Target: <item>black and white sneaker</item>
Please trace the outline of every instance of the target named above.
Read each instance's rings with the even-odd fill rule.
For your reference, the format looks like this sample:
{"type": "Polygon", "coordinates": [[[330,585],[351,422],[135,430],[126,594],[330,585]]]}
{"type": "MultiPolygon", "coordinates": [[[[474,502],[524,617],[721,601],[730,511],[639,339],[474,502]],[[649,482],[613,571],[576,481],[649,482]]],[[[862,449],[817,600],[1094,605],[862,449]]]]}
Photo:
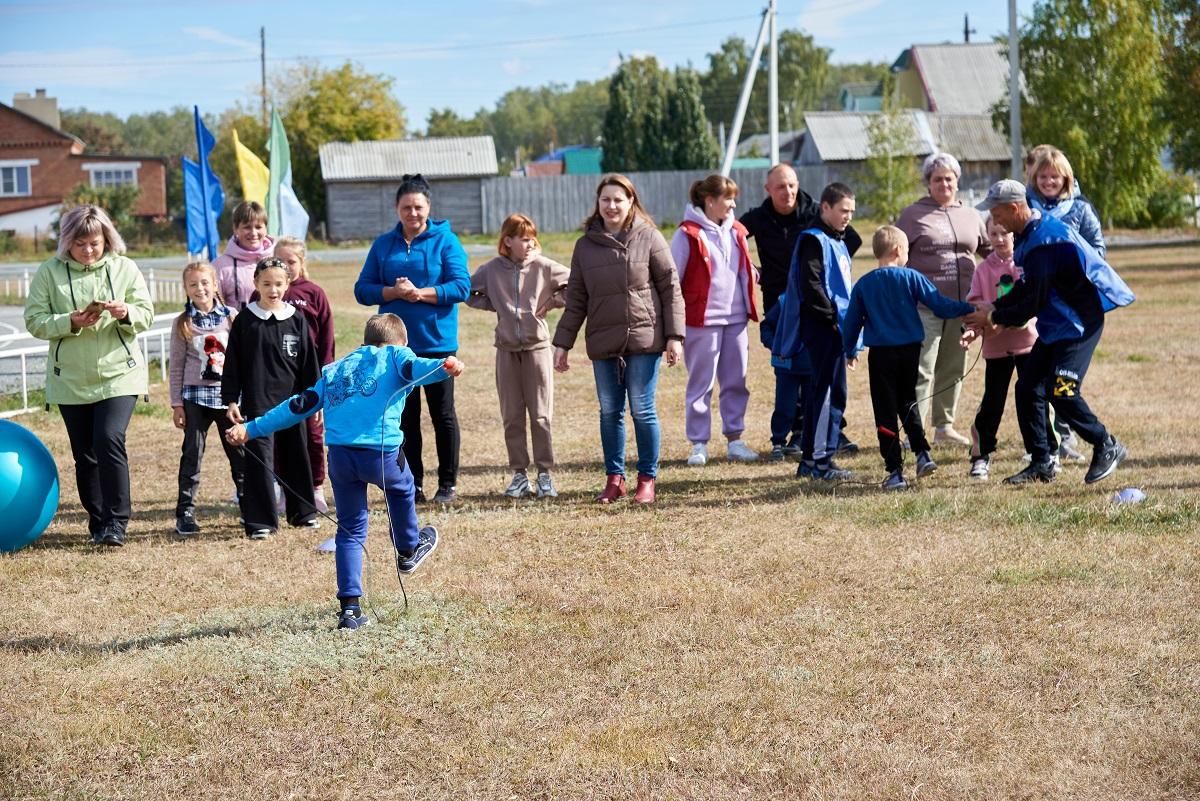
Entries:
{"type": "Polygon", "coordinates": [[[195,519],[194,512],[189,509],[184,512],[176,518],[175,530],[177,535],[181,537],[187,537],[196,535],[200,533],[200,528],[195,519]]]}
{"type": "Polygon", "coordinates": [[[972,458],[969,474],[970,478],[983,481],[988,480],[990,472],[990,456],[981,456],[972,458]]]}
{"type": "Polygon", "coordinates": [[[1103,443],[1095,447],[1092,459],[1084,480],[1089,484],[1097,482],[1111,475],[1128,455],[1126,448],[1114,437],[1110,433],[1103,443]]]}
{"type": "Polygon", "coordinates": [[[1044,462],[1032,462],[1021,471],[1004,479],[1003,483],[1013,485],[1022,485],[1032,483],[1049,483],[1055,481],[1056,475],[1052,462],[1048,460],[1044,462]]]}
{"type": "Polygon", "coordinates": [[[556,498],[558,494],[551,477],[548,472],[539,472],[536,483],[536,494],[537,498],[556,498]]]}
{"type": "Polygon", "coordinates": [[[528,497],[533,495],[533,490],[525,472],[516,472],[513,477],[511,482],[505,490],[504,495],[511,498],[518,499],[528,497]]]}
{"type": "Polygon", "coordinates": [[[435,527],[430,525],[421,529],[418,534],[418,544],[412,553],[405,555],[397,553],[397,570],[401,575],[411,575],[429,555],[436,549],[438,542],[438,533],[435,527]]]}
{"type": "Polygon", "coordinates": [[[252,540],[259,541],[268,539],[273,532],[270,528],[262,527],[256,528],[247,529],[246,534],[247,539],[252,540]]]}
{"type": "Polygon", "coordinates": [[[341,629],[354,630],[368,626],[371,622],[369,617],[363,613],[359,606],[350,606],[341,610],[338,620],[337,629],[341,629]]]}
{"type": "Polygon", "coordinates": [[[436,503],[445,505],[457,503],[458,499],[458,494],[454,486],[440,486],[432,499],[436,503]]]}

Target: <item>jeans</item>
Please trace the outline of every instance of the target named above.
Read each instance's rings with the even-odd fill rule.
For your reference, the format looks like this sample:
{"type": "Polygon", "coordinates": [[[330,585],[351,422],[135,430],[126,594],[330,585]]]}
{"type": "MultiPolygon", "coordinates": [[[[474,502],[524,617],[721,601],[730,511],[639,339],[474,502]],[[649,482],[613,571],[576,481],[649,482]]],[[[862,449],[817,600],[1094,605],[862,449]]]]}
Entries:
{"type": "Polygon", "coordinates": [[[811,375],[807,372],[797,372],[787,368],[776,366],[774,370],[775,378],[775,404],[770,420],[772,446],[782,446],[786,444],[790,435],[797,440],[802,436],[803,416],[803,405],[806,389],[811,375]]]}
{"type": "Polygon", "coordinates": [[[412,554],[418,543],[418,520],[415,505],[415,484],[402,451],[398,449],[381,453],[380,449],[332,445],[328,448],[329,476],[337,508],[338,529],[335,535],[335,563],[339,598],[357,598],[363,594],[361,582],[363,557],[368,528],[367,485],[372,484],[383,489],[387,500],[392,540],[396,550],[405,555],[412,554]]]}
{"type": "Polygon", "coordinates": [[[593,366],[600,409],[600,430],[606,474],[610,475],[625,474],[625,405],[628,398],[638,451],[637,473],[653,478],[657,473],[660,444],[660,429],[656,407],[656,390],[661,353],[633,355],[594,361],[593,366]]]}
{"type": "Polygon", "coordinates": [[[800,329],[801,338],[810,358],[812,369],[811,384],[805,389],[802,446],[802,459],[807,462],[814,462],[822,467],[830,465],[838,444],[848,393],[845,360],[840,332],[826,324],[809,322],[802,319],[800,329]]]}
{"type": "Polygon", "coordinates": [[[125,532],[131,513],[130,484],[125,438],[137,397],[131,395],[115,397],[89,404],[59,404],[59,410],[67,430],[74,459],[77,486],[81,502],[89,516],[89,531],[94,534],[110,523],[115,523],[125,532]]]}

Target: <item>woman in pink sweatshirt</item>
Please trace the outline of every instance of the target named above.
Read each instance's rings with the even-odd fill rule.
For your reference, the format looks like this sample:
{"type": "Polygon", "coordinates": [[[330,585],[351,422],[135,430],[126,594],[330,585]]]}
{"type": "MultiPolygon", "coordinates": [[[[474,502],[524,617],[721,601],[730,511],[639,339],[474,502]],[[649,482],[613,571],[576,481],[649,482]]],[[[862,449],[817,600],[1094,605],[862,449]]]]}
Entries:
{"type": "MultiPolygon", "coordinates": [[[[959,341],[964,351],[975,338],[983,336],[982,355],[986,364],[984,392],[971,431],[971,464],[969,476],[981,480],[988,480],[990,456],[997,446],[997,435],[1014,370],[1020,373],[1037,337],[1034,327],[1037,319],[1032,319],[1020,328],[967,329],[959,341]]],[[[1006,292],[1021,275],[1021,269],[1013,262],[1014,236],[1003,227],[989,220],[987,224],[987,236],[993,251],[976,266],[966,301],[977,308],[991,309],[998,297],[1006,292]]]]}
{"type": "Polygon", "coordinates": [[[671,252],[679,273],[685,309],[686,334],[683,353],[688,371],[686,395],[686,434],[693,447],[687,464],[698,467],[708,461],[707,444],[711,434],[711,398],[714,385],[720,383],[719,404],[728,457],[732,461],[755,461],[758,457],[742,438],[749,393],[746,383],[748,360],[747,320],[758,320],[755,304],[756,269],[750,260],[745,228],[734,217],[738,187],[731,179],[716,173],[692,184],[684,219],[671,241],[671,252]]]}
{"type": "Polygon", "coordinates": [[[226,304],[240,312],[250,301],[254,288],[254,274],[257,261],[273,255],[274,241],[267,233],[267,213],[261,205],[253,201],[244,201],[234,208],[232,217],[234,232],[221,256],[214,260],[213,265],[217,272],[220,292],[226,304]]]}

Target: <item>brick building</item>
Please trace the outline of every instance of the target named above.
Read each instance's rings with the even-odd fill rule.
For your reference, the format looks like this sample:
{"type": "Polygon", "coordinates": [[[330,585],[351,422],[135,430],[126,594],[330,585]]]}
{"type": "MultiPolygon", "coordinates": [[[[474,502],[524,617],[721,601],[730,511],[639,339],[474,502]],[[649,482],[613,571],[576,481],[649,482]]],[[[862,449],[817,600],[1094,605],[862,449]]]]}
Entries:
{"type": "Polygon", "coordinates": [[[39,89],[34,97],[19,92],[12,107],[0,102],[0,230],[10,230],[29,235],[48,231],[66,195],[81,182],[102,187],[136,182],[140,190],[135,214],[140,217],[160,217],[166,214],[166,161],[157,157],[89,154],[82,140],[62,130],[56,101],[39,89]]]}

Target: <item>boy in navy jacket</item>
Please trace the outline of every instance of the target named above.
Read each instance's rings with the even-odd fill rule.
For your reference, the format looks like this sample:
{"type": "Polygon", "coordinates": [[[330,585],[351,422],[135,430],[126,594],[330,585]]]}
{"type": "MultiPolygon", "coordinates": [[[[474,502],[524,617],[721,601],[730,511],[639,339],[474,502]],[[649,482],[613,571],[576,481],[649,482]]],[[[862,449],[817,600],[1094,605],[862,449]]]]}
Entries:
{"type": "Polygon", "coordinates": [[[233,446],[293,425],[324,408],[329,474],[337,506],[338,524],[335,558],[341,612],[337,628],[356,629],[370,622],[360,609],[362,560],[367,533],[367,483],[384,489],[391,525],[391,537],[397,553],[397,568],[400,574],[411,574],[437,546],[438,534],[432,525],[417,530],[414,480],[402,452],[403,435],[399,423],[407,396],[414,388],[460,375],[465,366],[456,358],[420,359],[407,346],[407,330],[396,314],[374,314],[366,323],[363,346],[324,368],[318,383],[253,420],[230,429],[225,436],[233,446]]]}
{"type": "Polygon", "coordinates": [[[930,281],[918,271],[904,267],[908,258],[907,236],[897,227],[886,225],[876,231],[871,244],[879,266],[856,283],[851,294],[842,329],[842,340],[848,367],[856,370],[858,350],[864,345],[870,349],[869,363],[870,393],[881,453],[889,474],[882,485],[885,490],[904,490],[908,485],[903,476],[903,456],[899,436],[898,416],[917,457],[916,475],[921,478],[937,469],[931,457],[915,396],[920,349],[924,333],[917,306],[922,303],[942,319],[950,319],[975,311],[971,305],[942,296],[930,281]]]}

